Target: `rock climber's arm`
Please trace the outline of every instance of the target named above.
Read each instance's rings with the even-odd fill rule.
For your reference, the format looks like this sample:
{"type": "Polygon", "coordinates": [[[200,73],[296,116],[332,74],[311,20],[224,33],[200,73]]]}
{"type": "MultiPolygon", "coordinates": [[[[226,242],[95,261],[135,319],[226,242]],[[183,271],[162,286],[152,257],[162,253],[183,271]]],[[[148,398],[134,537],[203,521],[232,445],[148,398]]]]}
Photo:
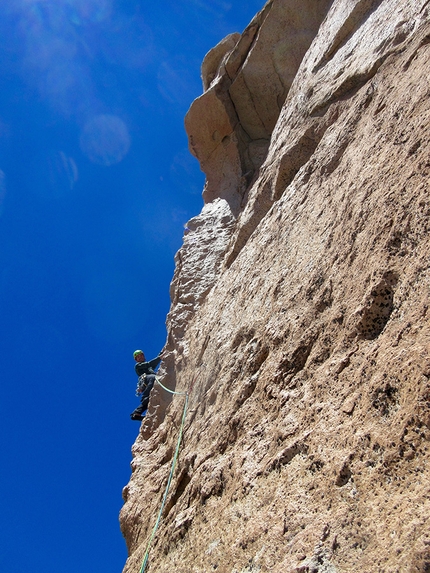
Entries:
{"type": "Polygon", "coordinates": [[[160,356],[159,356],[148,362],[149,367],[153,369],[154,369],[160,364],[161,360],[160,356]]]}

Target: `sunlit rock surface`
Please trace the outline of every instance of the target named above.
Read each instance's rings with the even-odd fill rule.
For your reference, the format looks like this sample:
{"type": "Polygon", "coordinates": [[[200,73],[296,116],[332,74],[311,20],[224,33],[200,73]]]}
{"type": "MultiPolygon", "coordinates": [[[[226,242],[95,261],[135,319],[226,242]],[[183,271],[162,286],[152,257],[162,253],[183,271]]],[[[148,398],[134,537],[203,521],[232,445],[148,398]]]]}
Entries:
{"type": "MultiPolygon", "coordinates": [[[[186,121],[191,147],[207,176],[202,214],[192,220],[177,257],[161,378],[167,386],[184,391],[195,377],[182,448],[160,527],[152,548],[147,571],[247,573],[374,572],[424,573],[430,570],[429,484],[430,404],[430,241],[429,158],[430,87],[428,65],[430,54],[430,2],[422,0],[335,0],[331,2],[272,1],[265,6],[241,36],[231,35],[208,54],[203,65],[204,94],[192,105],[186,121]]],[[[133,447],[132,477],[124,492],[121,526],[130,552],[124,573],[138,572],[167,480],[181,418],[183,397],[168,398],[158,388],[151,399],[150,412],[133,447]]]]}
{"type": "Polygon", "coordinates": [[[240,211],[242,200],[247,187],[266,156],[270,137],[288,92],[302,60],[327,12],[330,0],[280,0],[269,2],[253,20],[241,36],[232,33],[205,56],[202,68],[204,94],[193,103],[185,119],[191,152],[198,158],[207,178],[203,197],[207,203],[217,197],[226,198],[235,214],[240,211]]]}

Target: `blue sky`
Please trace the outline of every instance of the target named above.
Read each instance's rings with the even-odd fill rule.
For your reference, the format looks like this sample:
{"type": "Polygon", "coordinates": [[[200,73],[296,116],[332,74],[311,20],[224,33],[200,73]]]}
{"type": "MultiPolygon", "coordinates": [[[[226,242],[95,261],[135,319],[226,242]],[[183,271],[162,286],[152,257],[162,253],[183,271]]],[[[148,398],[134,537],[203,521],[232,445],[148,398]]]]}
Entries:
{"type": "Polygon", "coordinates": [[[157,355],[164,343],[174,254],[181,244],[184,223],[201,210],[204,177],[188,151],[182,120],[192,100],[201,93],[200,66],[204,54],[229,32],[242,31],[264,2],[260,0],[180,0],[153,3],[132,0],[2,0],[0,7],[0,308],[1,447],[0,570],[5,572],[118,573],[125,563],[126,551],[118,524],[122,488],[130,478],[130,449],[140,426],[128,418],[136,404],[132,351],[143,347],[149,359],[157,355]]]}

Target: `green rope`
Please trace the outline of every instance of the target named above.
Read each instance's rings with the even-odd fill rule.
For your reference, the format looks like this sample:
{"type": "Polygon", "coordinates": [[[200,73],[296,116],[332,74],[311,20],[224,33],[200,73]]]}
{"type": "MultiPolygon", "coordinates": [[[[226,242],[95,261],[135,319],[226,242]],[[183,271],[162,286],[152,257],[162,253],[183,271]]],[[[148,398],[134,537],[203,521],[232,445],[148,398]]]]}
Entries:
{"type": "Polygon", "coordinates": [[[187,392],[179,392],[171,390],[163,385],[160,381],[158,377],[156,377],[156,382],[166,391],[174,395],[187,395],[187,392]]]}
{"type": "Polygon", "coordinates": [[[171,393],[185,395],[185,401],[177,444],[168,480],[157,519],[148,542],[141,567],[139,573],[144,573],[148,562],[150,548],[161,520],[162,515],[165,505],[173,476],[179,453],[183,433],[188,403],[188,392],[174,392],[164,387],[157,378],[157,382],[167,391],[171,393]]]}

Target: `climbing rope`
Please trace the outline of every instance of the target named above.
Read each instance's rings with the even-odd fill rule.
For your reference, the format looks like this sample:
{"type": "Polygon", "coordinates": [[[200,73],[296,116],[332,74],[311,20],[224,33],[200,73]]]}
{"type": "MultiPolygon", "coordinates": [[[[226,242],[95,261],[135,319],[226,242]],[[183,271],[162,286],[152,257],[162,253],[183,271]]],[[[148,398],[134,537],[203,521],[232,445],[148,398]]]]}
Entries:
{"type": "Polygon", "coordinates": [[[171,390],[163,385],[160,381],[158,377],[156,377],[156,382],[166,391],[174,395],[186,395],[189,393],[187,392],[179,392],[171,390]]]}
{"type": "Polygon", "coordinates": [[[172,462],[171,468],[158,516],[147,545],[142,564],[139,573],[144,573],[148,562],[151,545],[156,533],[161,520],[162,515],[165,505],[170,487],[180,450],[188,404],[189,395],[187,391],[183,392],[179,392],[173,391],[167,388],[156,378],[157,383],[166,391],[175,395],[185,395],[185,400],[180,428],[175,453],[172,462]]]}

